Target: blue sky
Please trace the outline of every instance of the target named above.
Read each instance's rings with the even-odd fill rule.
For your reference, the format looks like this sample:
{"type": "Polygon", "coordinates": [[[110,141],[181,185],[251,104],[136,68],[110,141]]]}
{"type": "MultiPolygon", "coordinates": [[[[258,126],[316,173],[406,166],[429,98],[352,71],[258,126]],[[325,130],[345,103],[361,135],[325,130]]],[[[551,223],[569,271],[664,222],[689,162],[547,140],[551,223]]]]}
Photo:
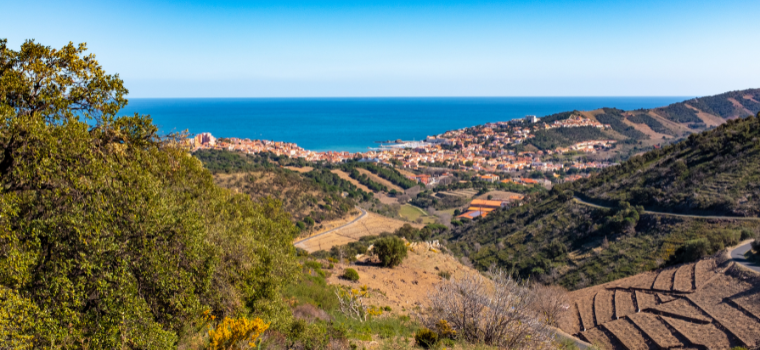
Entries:
{"type": "Polygon", "coordinates": [[[35,1],[4,1],[0,37],[8,38],[10,46],[16,48],[27,38],[49,45],[58,47],[68,42],[85,42],[108,72],[119,73],[130,90],[130,97],[286,97],[361,96],[695,96],[760,86],[760,50],[757,26],[760,1],[677,1],[411,1],[88,1],[35,1]]]}

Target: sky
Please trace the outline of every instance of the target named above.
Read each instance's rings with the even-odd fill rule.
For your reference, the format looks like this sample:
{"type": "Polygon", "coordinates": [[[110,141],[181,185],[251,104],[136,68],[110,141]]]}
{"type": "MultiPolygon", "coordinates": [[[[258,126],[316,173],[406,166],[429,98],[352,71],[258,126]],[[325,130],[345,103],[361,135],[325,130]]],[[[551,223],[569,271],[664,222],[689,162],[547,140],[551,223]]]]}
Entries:
{"type": "Polygon", "coordinates": [[[339,1],[162,1],[4,0],[0,38],[7,38],[11,48],[18,49],[27,38],[56,48],[70,42],[85,42],[108,73],[118,73],[130,91],[129,97],[315,97],[422,96],[700,96],[760,86],[760,49],[757,25],[760,0],[579,1],[548,0],[540,1],[339,1]]]}

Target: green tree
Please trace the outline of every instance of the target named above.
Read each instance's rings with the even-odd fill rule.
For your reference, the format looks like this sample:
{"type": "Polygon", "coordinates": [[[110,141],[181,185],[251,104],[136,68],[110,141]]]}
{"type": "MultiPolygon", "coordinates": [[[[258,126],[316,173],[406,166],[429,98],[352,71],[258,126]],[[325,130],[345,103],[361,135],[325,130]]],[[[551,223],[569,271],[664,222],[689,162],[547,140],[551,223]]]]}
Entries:
{"type": "Polygon", "coordinates": [[[373,252],[380,258],[381,262],[384,267],[394,267],[400,265],[403,260],[407,255],[407,248],[404,241],[401,239],[393,236],[381,239],[375,242],[374,245],[373,252]]]}
{"type": "Polygon", "coordinates": [[[84,55],[86,46],[69,44],[58,50],[27,40],[18,52],[7,48],[5,39],[0,41],[0,247],[0,345],[12,348],[60,346],[66,348],[173,348],[205,309],[220,317],[250,310],[277,324],[287,320],[286,308],[280,296],[280,287],[295,277],[296,267],[291,241],[297,231],[275,201],[252,202],[246,195],[237,195],[215,186],[212,177],[182,144],[182,135],[159,136],[149,116],[116,117],[118,110],[126,105],[126,90],[117,75],[107,75],[92,55],[84,55]]]}

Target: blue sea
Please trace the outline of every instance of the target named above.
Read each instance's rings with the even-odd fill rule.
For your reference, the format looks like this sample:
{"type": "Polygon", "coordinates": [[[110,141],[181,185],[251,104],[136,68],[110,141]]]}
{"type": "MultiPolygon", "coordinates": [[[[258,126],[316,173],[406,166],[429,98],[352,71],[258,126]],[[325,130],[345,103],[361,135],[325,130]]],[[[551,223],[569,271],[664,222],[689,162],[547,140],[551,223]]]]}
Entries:
{"type": "Polygon", "coordinates": [[[692,97],[499,97],[495,98],[229,98],[155,99],[133,98],[121,112],[131,114],[135,112],[151,115],[162,132],[182,131],[186,129],[192,134],[209,132],[218,137],[233,137],[293,142],[306,149],[317,151],[366,151],[368,147],[378,147],[376,141],[395,140],[418,140],[450,130],[492,122],[505,121],[530,115],[544,116],[559,112],[614,107],[626,110],[658,107],[685,100],[692,97]]]}

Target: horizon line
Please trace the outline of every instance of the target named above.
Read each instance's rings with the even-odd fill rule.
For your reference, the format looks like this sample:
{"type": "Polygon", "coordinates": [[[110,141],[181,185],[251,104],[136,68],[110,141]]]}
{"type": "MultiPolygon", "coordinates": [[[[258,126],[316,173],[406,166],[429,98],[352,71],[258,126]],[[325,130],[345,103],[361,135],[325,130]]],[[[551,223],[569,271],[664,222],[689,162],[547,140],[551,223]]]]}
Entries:
{"type": "Polygon", "coordinates": [[[693,98],[702,96],[692,95],[531,95],[513,95],[515,96],[499,95],[467,96],[447,96],[444,95],[440,96],[274,96],[242,97],[126,97],[128,99],[381,99],[390,98],[399,99],[428,98],[432,99],[439,98],[661,98],[671,98],[675,97],[682,98],[693,98]]]}

